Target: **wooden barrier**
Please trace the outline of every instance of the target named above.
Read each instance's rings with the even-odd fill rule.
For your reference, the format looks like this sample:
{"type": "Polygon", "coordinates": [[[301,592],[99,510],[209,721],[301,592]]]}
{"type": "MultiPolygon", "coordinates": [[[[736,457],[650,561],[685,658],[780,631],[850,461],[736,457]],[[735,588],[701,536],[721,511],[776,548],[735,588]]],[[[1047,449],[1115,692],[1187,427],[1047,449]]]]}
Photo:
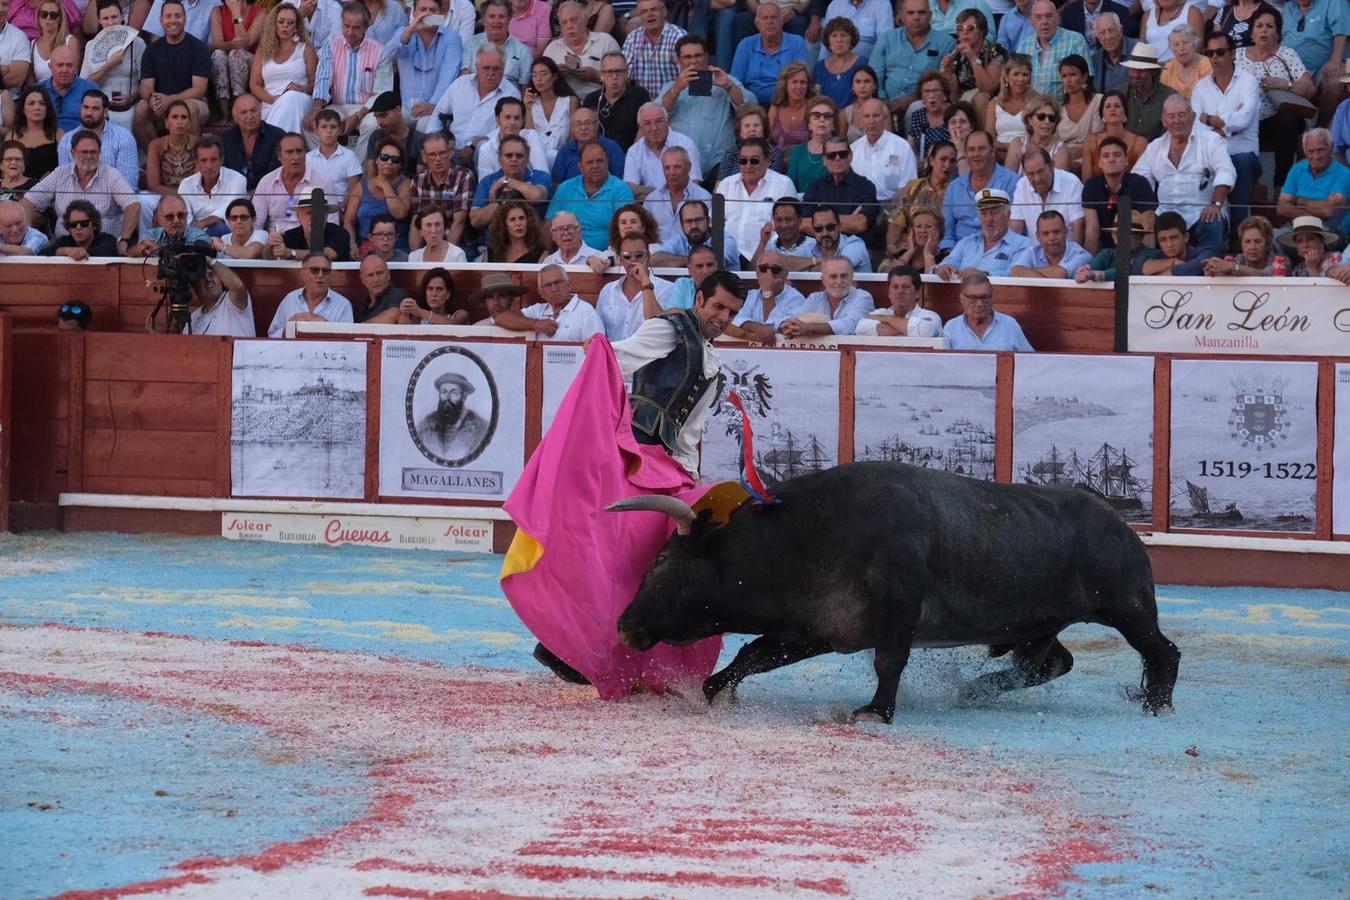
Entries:
{"type": "MultiPolygon", "coordinates": [[[[55,327],[55,309],[66,300],[84,299],[94,312],[93,331],[144,332],[147,317],[161,300],[154,283],[154,260],[141,262],[77,263],[65,261],[0,263],[0,313],[12,314],[18,327],[55,327]]],[[[997,283],[998,309],[1018,319],[1032,345],[1042,351],[1090,353],[1105,353],[1113,351],[1115,322],[1114,293],[1101,287],[1082,287],[1067,281],[1039,281],[1027,283],[997,283]]],[[[275,263],[232,263],[251,293],[257,334],[264,335],[283,296],[300,285],[298,266],[275,263]]],[[[533,293],[536,287],[535,266],[449,266],[461,303],[479,287],[484,274],[504,270],[533,293]]],[[[960,314],[959,285],[930,281],[925,286],[925,302],[945,320],[960,314]]],[[[342,265],[334,269],[332,288],[360,305],[366,296],[355,265],[342,265]]],[[[599,276],[587,270],[571,271],[573,291],[593,303],[605,283],[619,276],[614,272],[599,276]]],[[[393,283],[415,293],[427,268],[395,263],[391,268],[393,283]]],[[[860,276],[859,285],[871,293],[879,306],[887,305],[885,281],[879,276],[860,276]]],[[[818,276],[793,277],[792,285],[805,293],[820,289],[818,276]]],[[[481,303],[467,304],[472,322],[487,315],[481,303]]],[[[742,273],[750,287],[754,280],[742,273]]]]}
{"type": "Polygon", "coordinates": [[[9,531],[11,445],[12,420],[11,415],[11,400],[13,391],[12,374],[12,323],[9,316],[0,314],[0,533],[9,531]]]}

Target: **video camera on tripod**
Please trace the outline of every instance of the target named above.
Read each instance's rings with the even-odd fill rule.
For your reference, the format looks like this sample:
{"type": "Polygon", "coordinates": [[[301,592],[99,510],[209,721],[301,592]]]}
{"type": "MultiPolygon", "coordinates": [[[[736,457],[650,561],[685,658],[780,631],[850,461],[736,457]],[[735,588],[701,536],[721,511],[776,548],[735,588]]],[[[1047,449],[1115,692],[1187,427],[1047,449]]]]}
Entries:
{"type": "Polygon", "coordinates": [[[217,254],[215,249],[209,243],[198,241],[189,243],[183,236],[168,237],[158,253],[157,277],[161,282],[161,301],[152,314],[152,318],[156,317],[167,300],[169,307],[167,323],[170,330],[185,333],[191,333],[190,312],[193,284],[205,276],[217,254]]]}

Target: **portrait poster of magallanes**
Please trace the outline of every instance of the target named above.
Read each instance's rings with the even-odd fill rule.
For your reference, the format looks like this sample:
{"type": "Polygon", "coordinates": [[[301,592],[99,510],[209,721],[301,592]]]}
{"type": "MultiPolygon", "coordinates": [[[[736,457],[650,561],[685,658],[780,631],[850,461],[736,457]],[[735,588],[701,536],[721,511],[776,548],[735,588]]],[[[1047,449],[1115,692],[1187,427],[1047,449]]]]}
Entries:
{"type": "Polygon", "coordinates": [[[481,499],[505,498],[524,465],[524,348],[490,343],[440,343],[432,341],[390,341],[383,344],[381,377],[380,490],[381,495],[481,499]]]}

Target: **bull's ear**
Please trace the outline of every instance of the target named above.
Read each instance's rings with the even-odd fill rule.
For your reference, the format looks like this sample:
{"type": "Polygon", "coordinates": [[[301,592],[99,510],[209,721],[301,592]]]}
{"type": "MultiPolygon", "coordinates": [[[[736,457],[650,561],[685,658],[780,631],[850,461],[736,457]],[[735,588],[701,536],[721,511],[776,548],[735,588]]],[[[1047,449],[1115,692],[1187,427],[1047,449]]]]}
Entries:
{"type": "Polygon", "coordinates": [[[714,511],[707,509],[699,511],[691,525],[688,536],[691,541],[695,542],[695,546],[701,545],[705,541],[713,534],[722,527],[722,523],[716,522],[714,511]]]}

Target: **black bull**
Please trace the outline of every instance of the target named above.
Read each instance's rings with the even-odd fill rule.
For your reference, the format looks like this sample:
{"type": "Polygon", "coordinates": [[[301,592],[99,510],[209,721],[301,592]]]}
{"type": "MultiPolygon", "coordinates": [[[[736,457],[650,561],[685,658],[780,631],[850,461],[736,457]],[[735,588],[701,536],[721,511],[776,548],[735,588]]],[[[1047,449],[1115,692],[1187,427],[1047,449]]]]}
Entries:
{"type": "Polygon", "coordinates": [[[874,649],[877,687],[873,701],[855,712],[892,720],[899,681],[912,648],[988,644],[994,656],[1013,650],[1013,667],[983,676],[966,690],[973,694],[1031,686],[1059,677],[1072,667],[1072,656],[1056,637],[1068,625],[1089,621],[1116,628],[1144,660],[1142,703],[1148,712],[1170,711],[1180,653],[1159,629],[1151,566],[1140,539],[1102,499],[1083,489],[991,483],[898,463],[851,463],[779,484],[779,506],[744,505],[719,527],[671,497],[635,497],[611,506],[618,510],[651,509],[672,515],[679,527],[651,565],[636,596],[617,622],[619,638],[640,651],[660,642],[679,644],[729,632],[761,635],[703,684],[708,700],[749,676],[826,653],[874,649]]]}

